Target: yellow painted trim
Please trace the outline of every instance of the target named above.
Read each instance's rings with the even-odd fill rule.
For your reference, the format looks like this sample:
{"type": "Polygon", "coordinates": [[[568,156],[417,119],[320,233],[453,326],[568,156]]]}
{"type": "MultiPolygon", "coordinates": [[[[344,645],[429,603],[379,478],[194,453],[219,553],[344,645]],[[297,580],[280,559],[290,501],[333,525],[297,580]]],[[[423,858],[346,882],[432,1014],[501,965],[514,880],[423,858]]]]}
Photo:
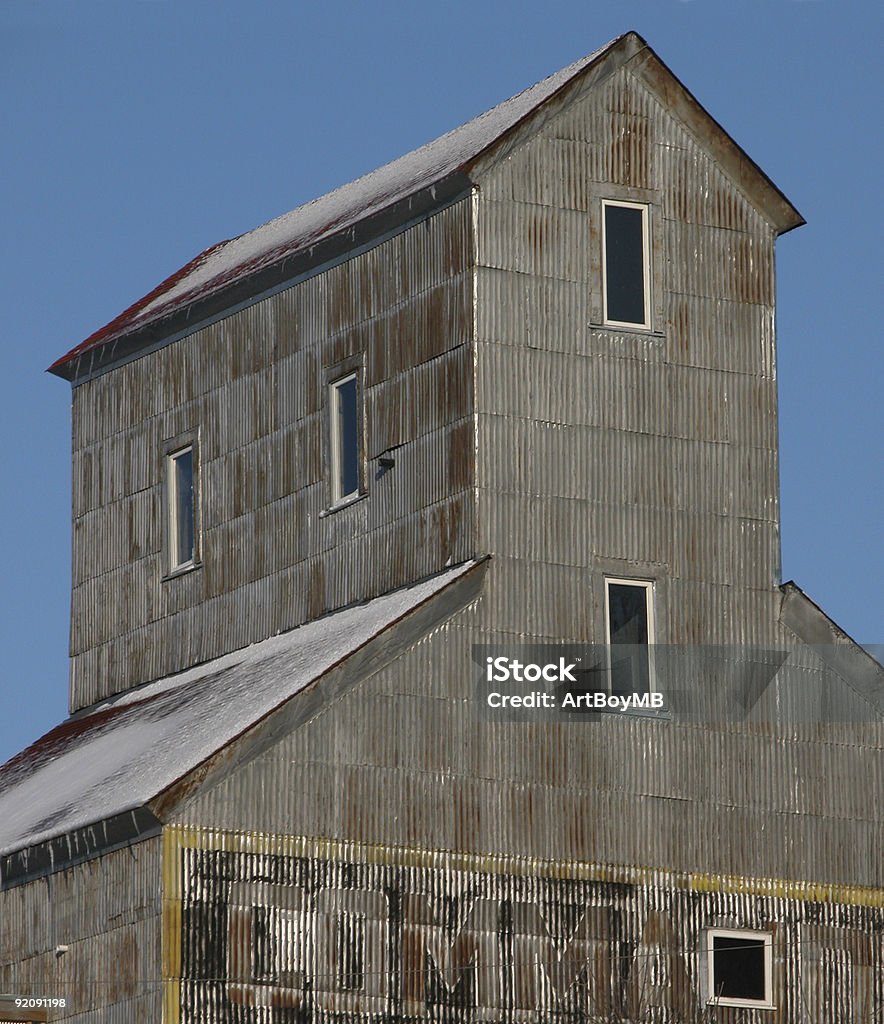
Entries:
{"type": "Polygon", "coordinates": [[[163,908],[162,919],[162,946],[163,1024],[180,1024],[181,931],[181,903],[180,852],[182,845],[175,830],[166,828],[163,832],[162,861],[163,908]]]}
{"type": "Polygon", "coordinates": [[[689,875],[691,889],[700,892],[719,892],[755,895],[772,898],[795,899],[812,902],[880,908],[884,907],[884,891],[866,887],[771,879],[757,879],[706,874],[689,875]]]}
{"type": "MultiPolygon", "coordinates": [[[[279,855],[410,867],[431,868],[639,885],[651,885],[707,893],[719,892],[853,906],[884,907],[884,890],[857,886],[819,884],[807,881],[747,878],[742,876],[679,872],[635,866],[601,865],[569,861],[554,862],[538,859],[424,850],[332,840],[247,832],[234,832],[185,826],[168,826],[164,831],[164,868],[175,876],[163,874],[168,906],[176,905],[178,933],[169,939],[170,960],[164,978],[177,978],[180,973],[180,885],[178,852],[184,848],[246,853],[273,853],[279,855]]],[[[178,1016],[167,1018],[167,1024],[177,1024],[178,1016]]],[[[167,931],[164,925],[164,951],[167,931]]]]}

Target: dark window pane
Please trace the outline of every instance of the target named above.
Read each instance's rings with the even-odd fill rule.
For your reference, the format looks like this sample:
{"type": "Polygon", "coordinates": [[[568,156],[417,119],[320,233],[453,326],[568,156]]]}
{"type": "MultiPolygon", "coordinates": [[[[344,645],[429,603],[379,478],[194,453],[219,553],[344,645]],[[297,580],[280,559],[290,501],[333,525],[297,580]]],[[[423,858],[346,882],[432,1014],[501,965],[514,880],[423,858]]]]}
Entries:
{"type": "Polygon", "coordinates": [[[643,235],[643,210],[635,208],[605,205],[605,264],[606,286],[606,320],[635,324],[644,324],[646,320],[644,287],[645,275],[645,259],[643,235]]]}
{"type": "Polygon", "coordinates": [[[175,565],[182,565],[194,559],[194,499],[193,476],[193,451],[191,449],[174,456],[174,465],[175,538],[173,538],[175,565]]]}
{"type": "Polygon", "coordinates": [[[763,940],[746,937],[733,937],[713,936],[713,977],[714,997],[764,1001],[768,998],[765,989],[765,944],[763,940]]]}
{"type": "Polygon", "coordinates": [[[650,670],[649,657],[648,588],[629,584],[608,582],[609,642],[621,648],[619,653],[611,652],[611,688],[613,693],[647,692],[650,688],[650,670]]]}
{"type": "Polygon", "coordinates": [[[610,634],[610,643],[615,644],[648,644],[647,588],[633,585],[632,584],[608,583],[608,599],[610,634]]]}
{"type": "Polygon", "coordinates": [[[338,497],[342,498],[358,492],[359,481],[357,383],[355,377],[336,386],[337,399],[338,463],[339,476],[338,485],[338,497]]]}

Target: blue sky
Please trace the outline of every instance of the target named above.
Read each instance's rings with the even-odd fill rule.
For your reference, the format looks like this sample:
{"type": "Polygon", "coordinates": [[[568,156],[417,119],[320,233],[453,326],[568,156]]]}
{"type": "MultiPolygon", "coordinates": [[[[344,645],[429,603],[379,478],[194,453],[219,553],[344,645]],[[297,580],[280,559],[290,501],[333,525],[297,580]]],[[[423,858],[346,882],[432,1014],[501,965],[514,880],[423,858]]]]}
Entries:
{"type": "Polygon", "coordinates": [[[0,762],[66,715],[70,550],[70,388],[43,369],[210,243],[243,232],[425,142],[631,28],[640,32],[708,110],[785,191],[809,222],[780,241],[778,268],[783,570],[861,643],[884,643],[882,405],[884,358],[877,304],[881,290],[880,128],[882,15],[880,3],[825,0],[679,0],[521,3],[514,0],[455,0],[435,5],[374,0],[324,3],[163,0],[4,0],[0,7],[0,230],[3,466],[0,674],[0,762]]]}

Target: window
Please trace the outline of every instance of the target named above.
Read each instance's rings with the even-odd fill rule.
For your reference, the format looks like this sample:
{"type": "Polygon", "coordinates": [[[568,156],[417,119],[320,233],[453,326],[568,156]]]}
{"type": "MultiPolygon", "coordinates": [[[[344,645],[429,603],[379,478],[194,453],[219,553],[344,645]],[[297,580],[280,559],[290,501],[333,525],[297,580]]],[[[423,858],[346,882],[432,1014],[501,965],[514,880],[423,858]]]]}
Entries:
{"type": "Polygon", "coordinates": [[[169,571],[174,573],[184,569],[195,567],[198,561],[197,502],[197,477],[196,446],[193,442],[168,453],[166,461],[167,482],[169,571]]]}
{"type": "Polygon", "coordinates": [[[649,207],[644,204],[607,200],[603,200],[602,234],[603,312],[604,323],[619,326],[651,328],[650,296],[649,219],[649,207]]]}
{"type": "Polygon", "coordinates": [[[707,950],[709,1001],[717,1005],[772,1008],[772,937],[770,933],[744,930],[713,929],[707,933],[707,950]]]}
{"type": "Polygon", "coordinates": [[[654,682],[651,646],[654,642],[653,582],[614,578],[605,578],[605,606],[606,642],[609,646],[610,686],[613,693],[647,692],[654,689],[654,682]],[[617,652],[617,646],[622,646],[624,650],[617,652]]]}
{"type": "Polygon", "coordinates": [[[353,372],[329,384],[329,406],[330,426],[329,433],[331,468],[331,491],[332,505],[347,502],[360,494],[361,446],[361,417],[360,413],[361,397],[357,372],[353,372]]]}

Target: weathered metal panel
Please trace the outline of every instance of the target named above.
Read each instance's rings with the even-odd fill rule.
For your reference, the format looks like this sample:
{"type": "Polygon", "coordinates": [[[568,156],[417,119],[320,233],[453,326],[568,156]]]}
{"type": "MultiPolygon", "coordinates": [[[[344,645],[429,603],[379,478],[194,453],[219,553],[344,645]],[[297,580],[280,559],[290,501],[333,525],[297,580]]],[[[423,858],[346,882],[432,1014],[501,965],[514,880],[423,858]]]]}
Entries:
{"type": "MultiPolygon", "coordinates": [[[[694,135],[625,67],[541,126],[536,135],[489,170],[480,181],[477,208],[477,396],[480,547],[518,559],[543,611],[528,617],[522,635],[596,635],[601,621],[586,611],[580,582],[546,565],[584,566],[583,590],[592,591],[602,571],[652,577],[665,584],[671,607],[657,610],[671,626],[669,640],[773,638],[775,617],[766,589],[774,587],[779,566],[773,323],[773,232],[694,135]],[[604,196],[651,203],[654,323],[651,333],[600,327],[600,242],[596,209],[604,196]],[[537,504],[547,494],[571,500],[551,507],[537,504]],[[551,607],[563,609],[558,628],[551,607]],[[567,316],[554,310],[558,298],[567,316]]],[[[516,609],[504,612],[503,628],[515,628],[516,609]]]]}
{"type": "Polygon", "coordinates": [[[40,996],[66,1000],[64,1008],[53,1008],[49,1020],[108,1024],[156,1024],[161,1018],[160,954],[162,909],[161,838],[157,837],[39,879],[0,892],[0,991],[21,996],[40,996]],[[67,951],[56,953],[64,945],[67,951]]]}
{"type": "Polygon", "coordinates": [[[586,263],[589,251],[587,218],[579,212],[527,204],[497,202],[483,197],[477,231],[482,266],[574,282],[585,280],[587,276],[586,263]]]}
{"type": "MultiPolygon", "coordinates": [[[[196,1024],[224,1019],[259,1021],[290,1013],[302,1021],[321,1021],[338,1014],[355,1021],[443,1020],[609,1022],[649,1019],[694,1022],[709,1019],[710,984],[705,945],[709,928],[758,928],[771,936],[771,1003],[763,1018],[782,1024],[831,1021],[859,1024],[878,1020],[882,1007],[882,891],[847,887],[823,890],[801,883],[659,871],[496,855],[480,857],[384,844],[375,846],[254,833],[174,829],[166,842],[165,1008],[168,1024],[196,1024]]],[[[719,1008],[715,1020],[744,1020],[745,1011],[719,1008]]]]}
{"type": "MultiPolygon", "coordinates": [[[[626,67],[538,127],[537,134],[481,173],[475,197],[376,248],[75,391],[75,594],[72,632],[74,701],[81,704],[399,586],[481,549],[494,555],[486,589],[477,604],[289,734],[173,811],[176,822],[232,833],[169,833],[165,929],[168,1020],[327,1018],[329,1014],[534,1020],[586,1020],[590,1010],[676,1020],[705,1010],[700,943],[709,925],[771,928],[776,941],[775,1022],[828,1021],[832,1005],[852,1024],[876,1019],[884,1002],[881,946],[884,826],[869,794],[884,787],[882,725],[690,724],[626,716],[590,724],[487,722],[473,707],[471,644],[534,640],[597,641],[604,635],[604,574],[654,578],[658,641],[761,645],[797,641],[779,622],[773,229],[688,130],[626,67]],[[601,326],[599,205],[603,196],[651,203],[653,329],[643,332],[601,326]],[[355,355],[364,355],[369,459],[390,451],[393,470],[371,464],[370,499],[329,516],[322,464],[326,370],[355,355]],[[206,567],[170,586],[161,584],[161,443],[198,423],[202,429],[206,567]],[[491,948],[490,974],[466,958],[464,984],[424,985],[442,933],[449,953],[471,898],[495,905],[476,927],[476,949],[491,948]],[[542,950],[574,948],[576,914],[592,926],[593,968],[557,1007],[555,971],[541,971],[542,950]],[[409,899],[429,895],[437,902],[409,922],[409,899]],[[481,1001],[480,987],[496,985],[500,1000],[481,1001]]],[[[807,678],[825,679],[810,654],[807,678]]]]}
{"type": "Polygon", "coordinates": [[[473,536],[464,513],[473,467],[463,443],[472,410],[470,205],[461,202],[367,252],[74,390],[72,707],[76,709],[115,692],[295,626],[307,618],[402,585],[473,554],[473,536]],[[326,369],[360,353],[364,360],[368,499],[325,517],[329,500],[324,455],[326,369]],[[203,569],[163,583],[163,442],[194,429],[199,432],[203,569]],[[395,448],[396,466],[380,475],[376,457],[395,448]]]}
{"type": "Polygon", "coordinates": [[[773,308],[754,304],[743,304],[728,300],[711,300],[669,291],[667,295],[667,321],[671,326],[673,343],[667,350],[672,362],[770,378],[774,376],[773,327],[773,308]],[[735,344],[734,339],[752,339],[750,344],[735,344]]]}
{"type": "MultiPolygon", "coordinates": [[[[746,878],[756,875],[883,887],[882,863],[874,851],[884,840],[884,828],[866,795],[884,786],[884,732],[880,723],[857,729],[816,724],[784,726],[772,721],[698,725],[628,716],[594,724],[543,722],[513,724],[484,721],[475,703],[471,644],[519,642],[527,626],[550,641],[591,639],[602,617],[598,591],[587,586],[584,569],[549,563],[541,573],[530,561],[495,556],[481,600],[260,757],[190,802],[175,818],[188,825],[333,837],[341,840],[565,860],[644,865],[675,870],[702,869],[746,878]]],[[[686,621],[701,644],[723,642],[721,625],[734,601],[733,586],[674,580],[667,592],[667,606],[684,610],[661,617],[660,632],[664,636],[686,621]]],[[[776,610],[764,589],[740,591],[741,643],[767,644],[776,610]]]]}
{"type": "Polygon", "coordinates": [[[541,346],[551,351],[584,352],[584,325],[589,320],[588,301],[585,284],[524,275],[494,268],[478,267],[477,272],[477,290],[484,297],[477,307],[477,334],[484,342],[524,347],[541,346]]]}

